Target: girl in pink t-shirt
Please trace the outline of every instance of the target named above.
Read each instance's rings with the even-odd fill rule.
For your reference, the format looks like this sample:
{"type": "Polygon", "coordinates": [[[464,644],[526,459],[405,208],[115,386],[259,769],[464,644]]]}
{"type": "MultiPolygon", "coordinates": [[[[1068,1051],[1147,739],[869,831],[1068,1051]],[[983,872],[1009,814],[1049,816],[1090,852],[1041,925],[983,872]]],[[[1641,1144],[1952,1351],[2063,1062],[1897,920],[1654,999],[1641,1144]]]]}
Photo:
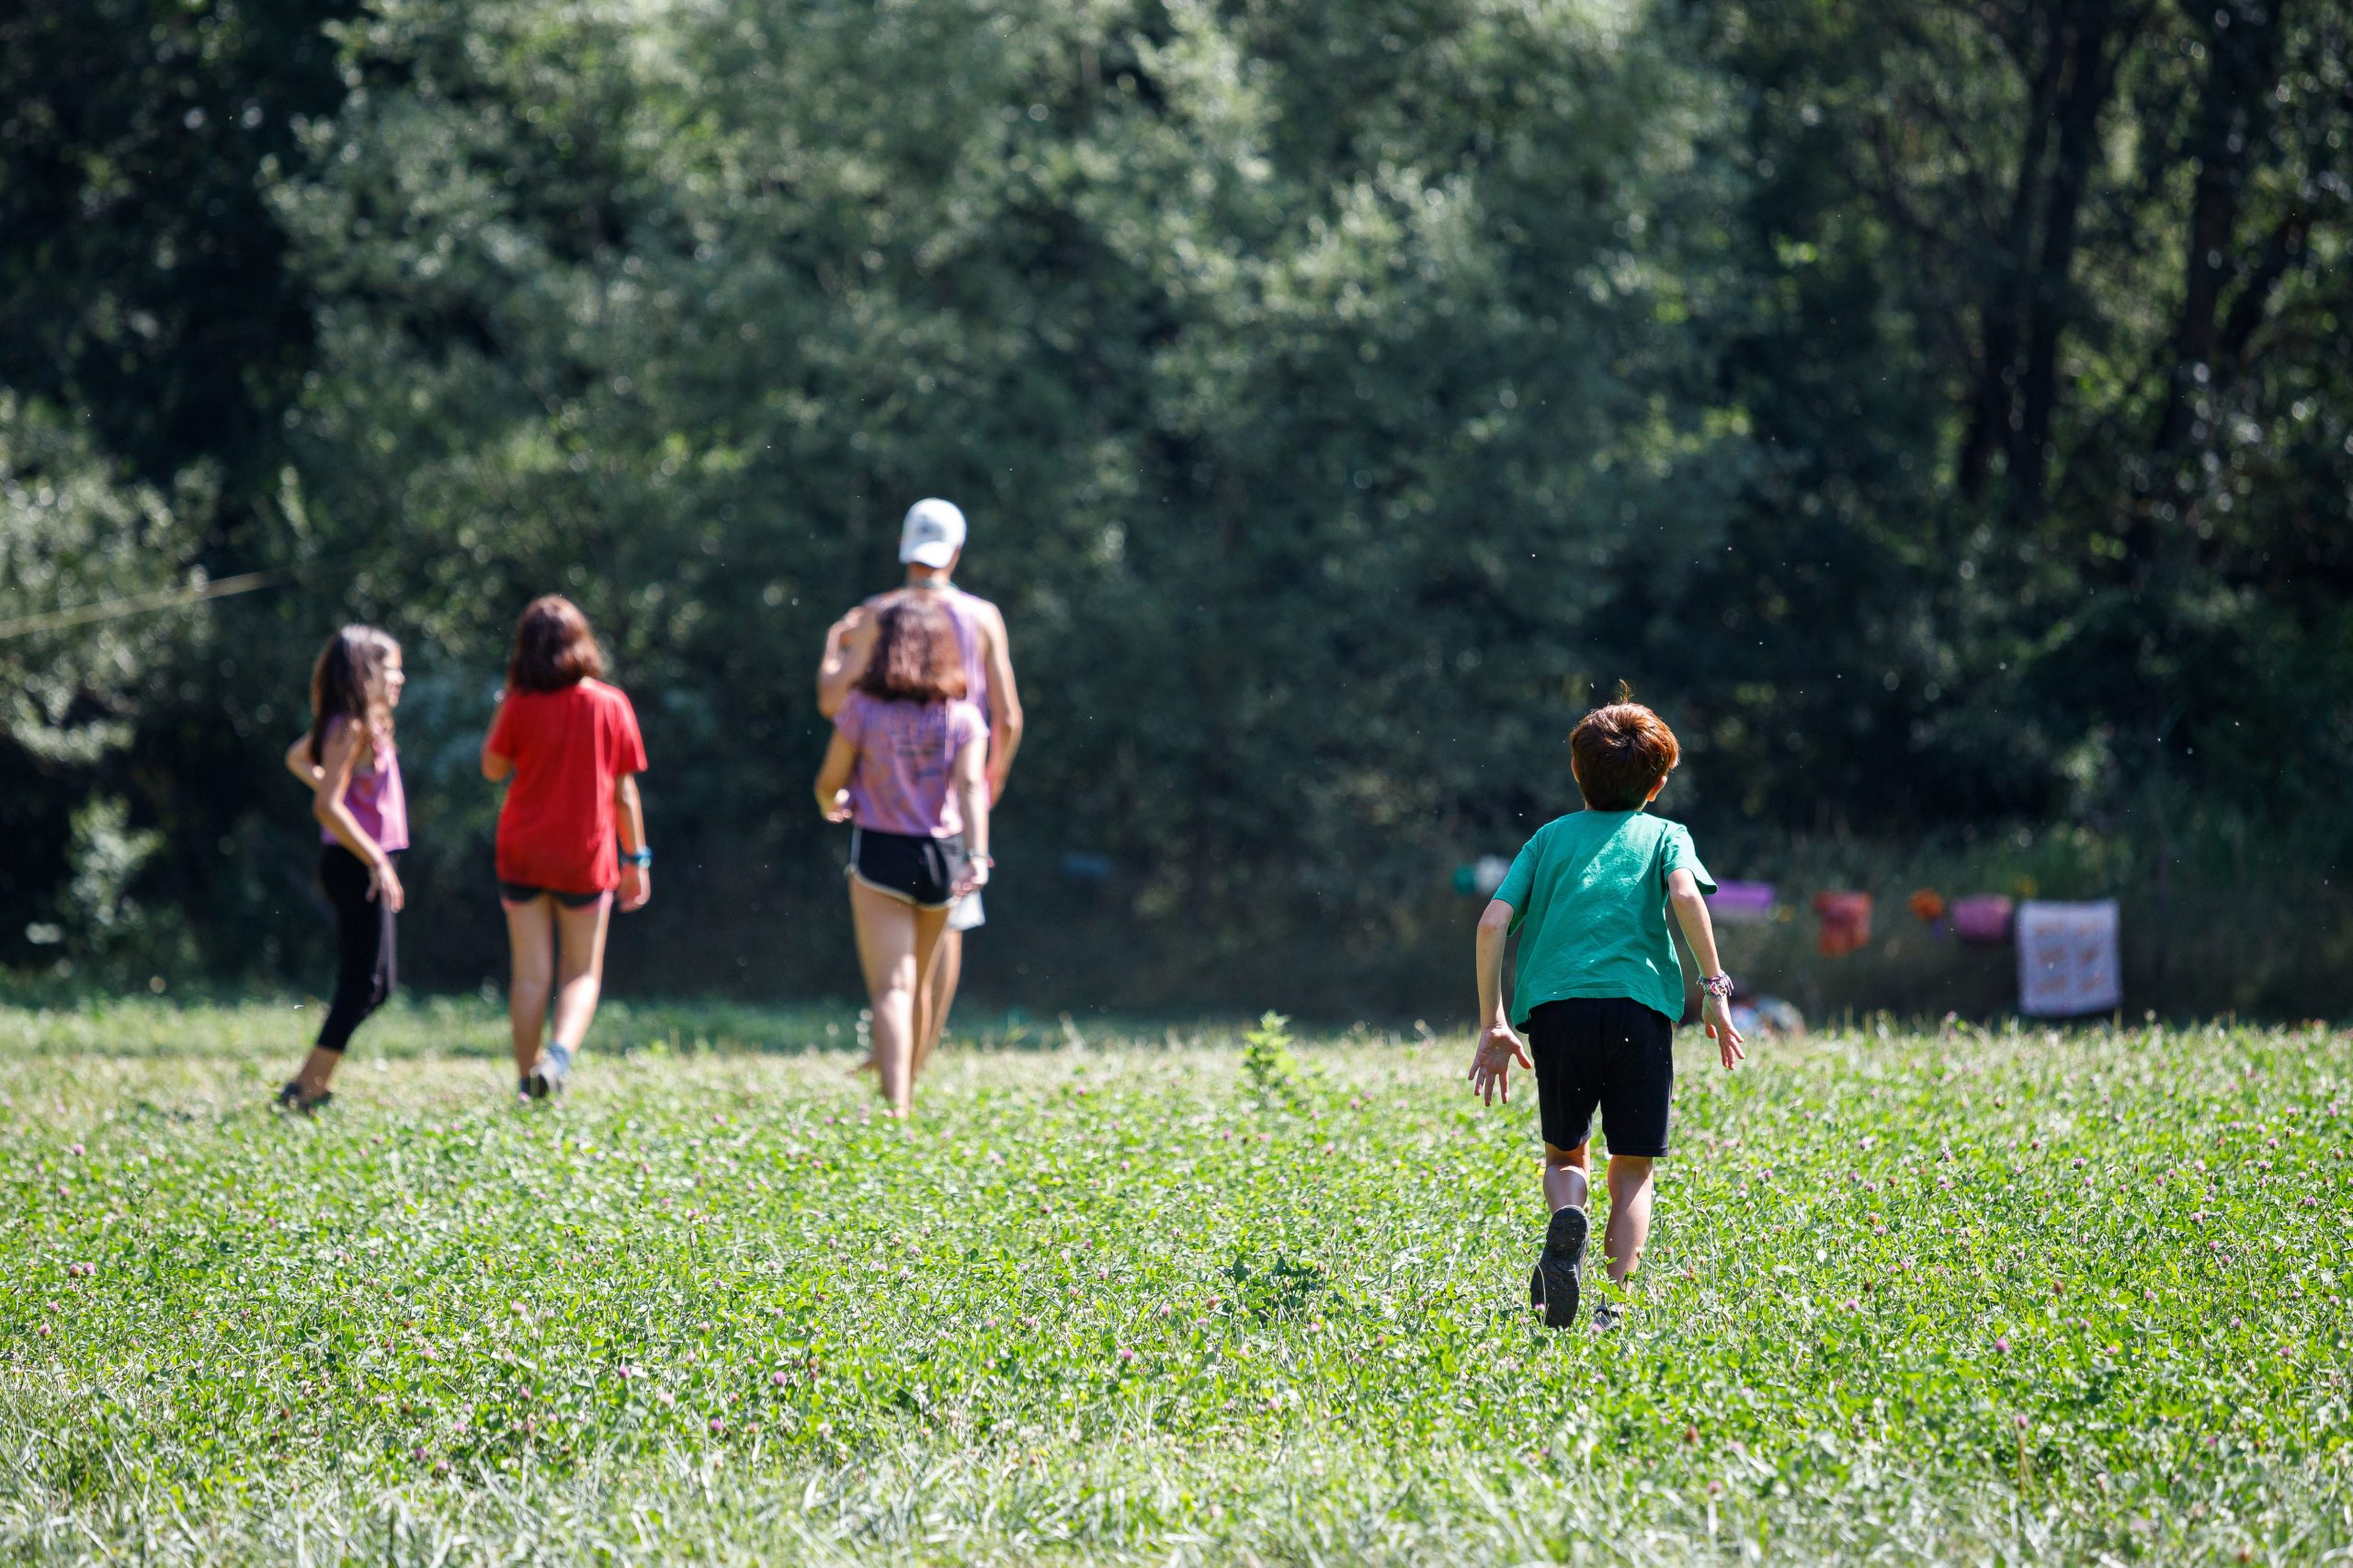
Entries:
{"type": "Polygon", "coordinates": [[[396,857],[408,846],[405,799],[393,739],[393,715],[404,681],[400,646],[390,635],[371,626],[353,625],[341,629],[318,655],[312,676],[313,727],[287,750],[288,769],[313,793],[313,814],[321,828],[320,881],[335,921],[337,957],[335,988],[317,1040],[299,1074],[278,1095],[279,1107],[309,1113],[331,1098],[328,1084],[355,1030],[389,996],[396,982],[395,915],[404,902],[396,857]]]}
{"type": "Polygon", "coordinates": [[[966,698],[967,679],[953,625],[937,605],[913,600],[882,610],[866,672],[835,715],[835,730],[813,789],[821,811],[829,821],[854,823],[848,878],[857,944],[871,999],[875,1061],[891,1114],[904,1118],[911,1108],[915,1041],[922,1037],[926,1002],[952,903],[988,881],[987,721],[966,698]]]}

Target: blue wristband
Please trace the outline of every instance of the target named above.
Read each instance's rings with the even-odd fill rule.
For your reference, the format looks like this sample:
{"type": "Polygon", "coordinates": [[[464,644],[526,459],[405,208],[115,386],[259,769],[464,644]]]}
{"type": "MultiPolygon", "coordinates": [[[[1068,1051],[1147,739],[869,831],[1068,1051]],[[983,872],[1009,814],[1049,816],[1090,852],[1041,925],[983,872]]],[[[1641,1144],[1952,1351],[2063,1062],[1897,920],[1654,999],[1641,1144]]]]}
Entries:
{"type": "Polygon", "coordinates": [[[653,852],[650,847],[642,847],[636,851],[620,851],[620,858],[624,862],[642,867],[650,867],[654,859],[653,852]]]}

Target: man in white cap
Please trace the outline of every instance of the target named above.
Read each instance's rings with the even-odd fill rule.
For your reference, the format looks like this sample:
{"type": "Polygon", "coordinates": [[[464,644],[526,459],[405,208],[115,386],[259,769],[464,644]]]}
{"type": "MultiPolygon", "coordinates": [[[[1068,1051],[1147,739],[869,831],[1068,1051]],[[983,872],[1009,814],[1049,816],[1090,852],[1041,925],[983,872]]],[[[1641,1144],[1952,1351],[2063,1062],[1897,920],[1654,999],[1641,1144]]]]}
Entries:
{"type": "MultiPolygon", "coordinates": [[[[830,720],[863,674],[873,645],[878,611],[902,596],[923,595],[944,608],[952,623],[965,668],[969,699],[986,715],[989,725],[987,778],[992,806],[1001,796],[1024,726],[1004,619],[997,606],[955,587],[951,579],[968,533],[962,511],[945,499],[928,498],[916,502],[904,516],[899,554],[906,574],[903,586],[866,600],[830,628],[817,678],[818,709],[830,720]]],[[[914,1066],[919,1072],[939,1039],[961,977],[962,933],[984,924],[982,895],[977,890],[958,902],[951,912],[926,1012],[926,1028],[916,1043],[914,1066]]]]}

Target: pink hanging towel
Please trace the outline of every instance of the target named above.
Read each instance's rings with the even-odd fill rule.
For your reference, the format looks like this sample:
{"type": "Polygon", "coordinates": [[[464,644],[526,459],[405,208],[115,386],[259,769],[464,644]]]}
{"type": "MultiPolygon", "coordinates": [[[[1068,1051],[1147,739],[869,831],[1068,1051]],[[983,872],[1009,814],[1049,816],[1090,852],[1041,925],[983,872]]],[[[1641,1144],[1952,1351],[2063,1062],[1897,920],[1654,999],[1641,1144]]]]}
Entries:
{"type": "Polygon", "coordinates": [[[1979,945],[2002,945],[2011,939],[2014,902],[2006,895],[1973,895],[1955,900],[1951,907],[1950,916],[1955,932],[1962,942],[1979,945]]]}
{"type": "Polygon", "coordinates": [[[2016,919],[2021,1013],[2030,1017],[2061,1017],[2109,1011],[2120,1005],[2118,903],[2110,900],[2068,903],[2029,901],[2018,906],[2016,919]]]}

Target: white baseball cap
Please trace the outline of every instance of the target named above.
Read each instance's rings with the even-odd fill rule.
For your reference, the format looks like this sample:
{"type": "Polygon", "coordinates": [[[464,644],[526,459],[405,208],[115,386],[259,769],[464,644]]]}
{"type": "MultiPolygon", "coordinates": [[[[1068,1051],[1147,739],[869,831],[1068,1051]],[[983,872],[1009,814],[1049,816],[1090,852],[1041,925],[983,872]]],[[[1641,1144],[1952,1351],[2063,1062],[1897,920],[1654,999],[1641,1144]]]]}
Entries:
{"type": "Polygon", "coordinates": [[[944,499],[927,498],[917,502],[905,513],[898,558],[904,563],[917,563],[935,569],[948,568],[966,540],[967,522],[961,509],[944,499]]]}

